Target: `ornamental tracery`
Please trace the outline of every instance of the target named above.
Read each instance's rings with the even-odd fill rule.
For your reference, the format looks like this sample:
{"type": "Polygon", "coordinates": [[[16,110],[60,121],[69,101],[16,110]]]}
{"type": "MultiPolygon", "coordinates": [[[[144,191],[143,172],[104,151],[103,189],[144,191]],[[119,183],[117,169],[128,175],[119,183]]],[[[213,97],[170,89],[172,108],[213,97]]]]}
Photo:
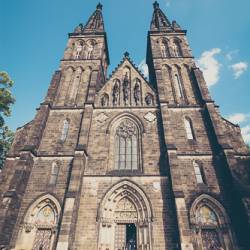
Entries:
{"type": "Polygon", "coordinates": [[[36,250],[50,250],[53,246],[56,235],[60,212],[60,206],[56,199],[49,195],[45,195],[44,197],[40,198],[36,201],[31,206],[26,215],[18,236],[17,244],[19,248],[17,249],[36,250]]]}
{"type": "Polygon", "coordinates": [[[229,222],[225,211],[221,204],[213,198],[207,195],[202,195],[196,199],[193,204],[190,211],[190,215],[191,225],[193,226],[196,249],[210,250],[214,250],[231,249],[233,240],[231,231],[230,230],[229,222]]]}
{"type": "Polygon", "coordinates": [[[135,170],[139,169],[139,138],[138,129],[134,122],[132,120],[128,119],[124,119],[124,121],[123,119],[117,128],[116,127],[115,136],[114,161],[115,169],[118,170],[135,170]]]}

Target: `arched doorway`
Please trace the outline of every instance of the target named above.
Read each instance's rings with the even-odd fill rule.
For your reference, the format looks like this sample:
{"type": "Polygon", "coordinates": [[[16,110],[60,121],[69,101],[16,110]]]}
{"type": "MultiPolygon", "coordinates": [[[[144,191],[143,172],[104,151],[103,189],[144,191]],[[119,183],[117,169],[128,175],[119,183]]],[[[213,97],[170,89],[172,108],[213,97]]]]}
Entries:
{"type": "Polygon", "coordinates": [[[193,236],[195,249],[204,250],[211,250],[234,249],[233,245],[233,233],[232,235],[229,219],[223,206],[215,199],[209,195],[203,194],[197,198],[193,203],[190,210],[190,219],[191,225],[193,229],[193,236]]]}
{"type": "Polygon", "coordinates": [[[36,200],[29,208],[25,216],[21,229],[20,229],[15,249],[36,250],[52,250],[55,243],[55,240],[58,228],[58,224],[61,208],[59,202],[52,196],[48,194],[41,197],[36,200]]]}
{"type": "Polygon", "coordinates": [[[135,250],[140,249],[151,250],[151,228],[152,216],[151,207],[147,197],[141,189],[135,184],[127,180],[119,183],[114,186],[107,192],[102,201],[99,208],[98,218],[99,224],[99,233],[98,250],[135,250]]]}

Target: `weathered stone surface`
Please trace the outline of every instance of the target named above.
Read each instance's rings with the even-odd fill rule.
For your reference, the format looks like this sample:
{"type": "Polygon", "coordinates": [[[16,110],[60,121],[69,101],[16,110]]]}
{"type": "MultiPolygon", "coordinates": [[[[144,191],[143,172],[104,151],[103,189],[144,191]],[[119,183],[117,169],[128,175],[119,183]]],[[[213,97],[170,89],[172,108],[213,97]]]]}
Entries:
{"type": "Polygon", "coordinates": [[[148,35],[147,63],[149,67],[149,81],[144,77],[134,64],[127,53],[109,79],[106,75],[109,58],[100,3],[85,28],[82,24],[70,35],[60,69],[54,74],[46,97],[33,120],[17,130],[15,139],[0,177],[0,248],[20,250],[38,249],[113,250],[121,249],[126,242],[125,232],[134,225],[136,229],[136,240],[138,249],[168,250],[177,249],[208,249],[209,244],[213,244],[209,249],[248,249],[250,212],[249,154],[240,134],[240,128],[221,117],[217,107],[211,98],[201,71],[196,67],[185,33],[176,22],[170,23],[160,9],[159,4],[155,3],[151,30],[148,35]],[[214,225],[204,225],[198,219],[203,208],[217,221],[214,225]],[[213,243],[207,241],[213,236],[213,243]],[[207,226],[212,230],[206,232],[207,226]]]}

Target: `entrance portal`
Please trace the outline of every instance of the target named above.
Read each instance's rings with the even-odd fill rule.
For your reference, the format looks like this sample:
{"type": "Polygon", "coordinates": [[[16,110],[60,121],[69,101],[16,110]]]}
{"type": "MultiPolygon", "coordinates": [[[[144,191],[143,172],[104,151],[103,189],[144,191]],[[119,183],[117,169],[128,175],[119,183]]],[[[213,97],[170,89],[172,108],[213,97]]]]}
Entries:
{"type": "Polygon", "coordinates": [[[122,181],[110,189],[101,202],[98,217],[100,224],[99,240],[98,245],[98,250],[135,250],[140,249],[147,250],[151,250],[151,238],[150,225],[152,221],[152,216],[149,202],[143,192],[135,184],[128,181],[122,181]]]}
{"type": "Polygon", "coordinates": [[[137,248],[137,239],[136,228],[135,224],[131,223],[127,224],[118,224],[116,225],[115,236],[115,250],[136,250],[137,248]]]}

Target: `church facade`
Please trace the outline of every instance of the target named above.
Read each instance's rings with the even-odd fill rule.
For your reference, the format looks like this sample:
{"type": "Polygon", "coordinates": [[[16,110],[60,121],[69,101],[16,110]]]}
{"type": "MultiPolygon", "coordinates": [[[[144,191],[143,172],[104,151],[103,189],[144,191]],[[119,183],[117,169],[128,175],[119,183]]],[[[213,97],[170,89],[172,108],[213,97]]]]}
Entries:
{"type": "Polygon", "coordinates": [[[5,162],[0,181],[0,249],[31,250],[172,250],[212,250],[250,249],[250,233],[249,229],[250,213],[249,156],[247,147],[243,141],[239,127],[222,118],[217,107],[210,95],[201,71],[196,65],[186,37],[186,33],[175,20],[171,23],[155,1],[153,15],[147,39],[147,64],[149,68],[149,81],[136,67],[127,52],[111,76],[107,77],[107,70],[109,63],[108,46],[100,3],[85,25],[80,24],[70,35],[60,67],[53,75],[45,100],[41,103],[33,120],[17,130],[13,144],[5,162]]]}

